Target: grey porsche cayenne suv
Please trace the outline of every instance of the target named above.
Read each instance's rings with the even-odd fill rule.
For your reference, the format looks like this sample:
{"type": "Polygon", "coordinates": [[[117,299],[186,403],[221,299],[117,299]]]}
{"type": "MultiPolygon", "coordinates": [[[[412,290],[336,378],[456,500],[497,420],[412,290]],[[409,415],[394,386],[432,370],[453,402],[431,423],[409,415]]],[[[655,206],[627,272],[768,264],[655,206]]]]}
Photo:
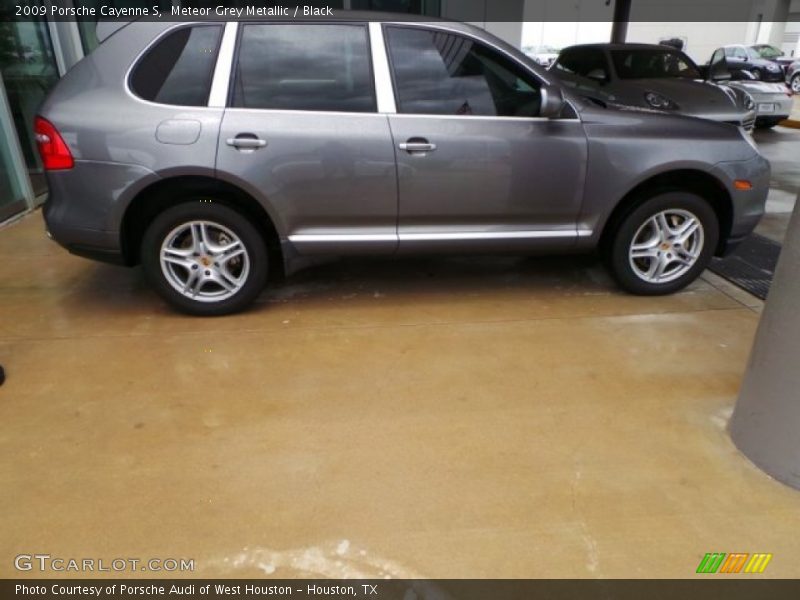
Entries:
{"type": "Polygon", "coordinates": [[[763,213],[770,168],[747,133],[733,125],[674,115],[604,108],[561,89],[559,82],[519,51],[477,28],[450,22],[421,23],[354,12],[345,20],[100,24],[101,45],[61,80],[42,107],[34,126],[51,190],[43,211],[50,235],[73,253],[142,268],[154,288],[174,307],[196,315],[218,315],[241,310],[256,298],[272,274],[290,272],[320,256],[503,252],[527,255],[600,251],[619,286],[635,294],[665,294],[681,289],[697,277],[715,254],[724,254],[750,233],[763,213]]]}

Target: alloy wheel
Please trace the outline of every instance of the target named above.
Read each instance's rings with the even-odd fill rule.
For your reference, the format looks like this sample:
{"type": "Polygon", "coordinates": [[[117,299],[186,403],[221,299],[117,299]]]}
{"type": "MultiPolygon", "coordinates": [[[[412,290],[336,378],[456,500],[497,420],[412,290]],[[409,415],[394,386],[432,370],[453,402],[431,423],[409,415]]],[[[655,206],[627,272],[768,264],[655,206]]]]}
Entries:
{"type": "Polygon", "coordinates": [[[629,261],[634,274],[645,282],[663,284],[680,278],[696,264],[703,250],[705,236],[703,227],[699,218],[691,212],[681,209],[671,209],[659,212],[648,219],[641,225],[633,237],[629,250],[629,261]]]}
{"type": "Polygon", "coordinates": [[[218,223],[205,220],[196,220],[184,223],[171,230],[165,237],[160,249],[160,263],[162,272],[168,283],[177,291],[186,297],[199,302],[221,302],[237,294],[246,283],[250,270],[250,257],[242,240],[230,229],[218,223]]]}

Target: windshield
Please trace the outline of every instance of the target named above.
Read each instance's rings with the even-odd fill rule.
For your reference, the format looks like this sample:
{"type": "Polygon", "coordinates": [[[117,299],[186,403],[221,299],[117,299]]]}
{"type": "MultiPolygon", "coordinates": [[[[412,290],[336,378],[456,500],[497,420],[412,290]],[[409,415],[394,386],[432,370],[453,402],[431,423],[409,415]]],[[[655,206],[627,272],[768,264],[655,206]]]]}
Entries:
{"type": "Polygon", "coordinates": [[[652,49],[637,49],[611,50],[611,56],[619,79],[676,78],[702,79],[702,76],[695,64],[684,54],[674,50],[656,48],[652,49]]]}
{"type": "Polygon", "coordinates": [[[772,59],[780,57],[782,55],[781,51],[774,47],[767,45],[759,45],[748,48],[748,54],[753,58],[757,58],[772,59]]]}

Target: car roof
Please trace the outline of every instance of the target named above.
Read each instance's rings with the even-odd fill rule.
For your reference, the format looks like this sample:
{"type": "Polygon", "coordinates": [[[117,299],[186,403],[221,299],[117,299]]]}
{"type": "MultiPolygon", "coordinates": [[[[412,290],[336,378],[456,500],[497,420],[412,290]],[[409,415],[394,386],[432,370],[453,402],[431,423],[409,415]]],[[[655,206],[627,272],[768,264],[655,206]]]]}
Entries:
{"type": "Polygon", "coordinates": [[[578,48],[588,48],[612,50],[625,50],[638,49],[642,50],[647,49],[659,49],[664,50],[679,51],[678,49],[672,46],[661,44],[631,43],[593,43],[589,44],[580,44],[567,47],[563,50],[578,48]]]}

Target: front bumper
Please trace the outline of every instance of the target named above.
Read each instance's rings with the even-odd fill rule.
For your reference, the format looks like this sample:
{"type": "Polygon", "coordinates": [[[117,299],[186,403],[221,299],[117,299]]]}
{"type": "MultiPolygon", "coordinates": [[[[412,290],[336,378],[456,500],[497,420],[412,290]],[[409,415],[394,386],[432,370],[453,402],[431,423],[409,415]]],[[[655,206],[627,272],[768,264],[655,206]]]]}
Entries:
{"type": "Polygon", "coordinates": [[[756,228],[765,211],[765,206],[769,188],[771,169],[768,161],[758,153],[751,158],[744,161],[720,162],[714,167],[720,171],[725,182],[732,202],[732,216],[730,230],[718,250],[719,254],[729,253],[746,237],[756,228]],[[751,190],[738,190],[732,185],[735,180],[745,180],[751,182],[752,186],[751,190]]]}

